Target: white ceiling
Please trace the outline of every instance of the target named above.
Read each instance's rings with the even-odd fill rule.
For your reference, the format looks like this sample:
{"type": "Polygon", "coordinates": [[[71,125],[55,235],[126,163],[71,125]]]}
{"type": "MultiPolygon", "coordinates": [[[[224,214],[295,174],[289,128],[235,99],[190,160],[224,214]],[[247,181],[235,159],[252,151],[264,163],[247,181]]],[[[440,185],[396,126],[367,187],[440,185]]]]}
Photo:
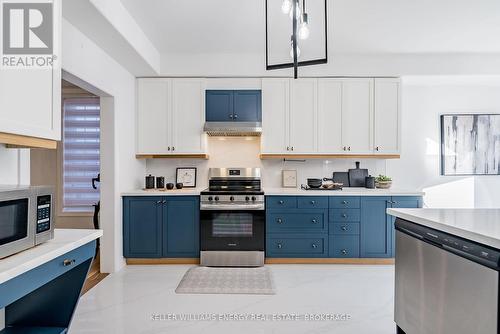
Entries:
{"type": "MultiPolygon", "coordinates": [[[[381,53],[385,54],[404,53],[500,53],[500,0],[327,0],[329,8],[329,48],[335,53],[381,53]]],[[[265,0],[122,0],[124,5],[159,51],[163,54],[174,53],[218,54],[223,53],[262,53],[265,46],[265,0]]]]}

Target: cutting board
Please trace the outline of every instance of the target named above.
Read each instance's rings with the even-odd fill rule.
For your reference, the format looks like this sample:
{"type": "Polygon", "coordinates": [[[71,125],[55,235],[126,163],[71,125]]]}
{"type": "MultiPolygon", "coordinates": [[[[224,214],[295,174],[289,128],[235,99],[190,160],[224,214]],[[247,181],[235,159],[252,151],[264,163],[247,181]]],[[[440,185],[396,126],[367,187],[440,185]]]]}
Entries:
{"type": "Polygon", "coordinates": [[[349,169],[348,173],[349,175],[349,181],[350,187],[365,187],[365,179],[368,175],[368,169],[364,169],[360,168],[360,162],[355,162],[357,168],[353,169],[349,169]]]}
{"type": "Polygon", "coordinates": [[[344,187],[349,187],[349,176],[348,172],[333,172],[333,182],[336,183],[342,183],[344,187]]]}

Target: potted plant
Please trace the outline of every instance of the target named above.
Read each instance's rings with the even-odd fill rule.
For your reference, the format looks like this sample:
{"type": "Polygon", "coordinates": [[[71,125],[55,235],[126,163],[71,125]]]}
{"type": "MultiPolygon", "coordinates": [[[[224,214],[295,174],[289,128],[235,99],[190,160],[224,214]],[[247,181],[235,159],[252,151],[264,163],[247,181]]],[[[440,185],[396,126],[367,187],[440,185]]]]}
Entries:
{"type": "Polygon", "coordinates": [[[391,187],[392,183],[392,179],[389,177],[385,175],[380,175],[376,178],[375,182],[376,188],[384,189],[388,189],[391,187]]]}

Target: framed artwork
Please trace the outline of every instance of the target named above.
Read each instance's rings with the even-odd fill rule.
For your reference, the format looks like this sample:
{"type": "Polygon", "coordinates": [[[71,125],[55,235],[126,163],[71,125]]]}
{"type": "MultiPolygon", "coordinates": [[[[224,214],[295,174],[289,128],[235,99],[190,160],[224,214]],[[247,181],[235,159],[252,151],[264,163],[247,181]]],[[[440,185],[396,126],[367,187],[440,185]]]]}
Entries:
{"type": "Polygon", "coordinates": [[[176,183],[182,183],[184,188],[195,188],[196,186],[196,180],[197,168],[193,167],[180,167],[176,169],[176,183]]]}
{"type": "Polygon", "coordinates": [[[441,116],[441,175],[500,175],[500,114],[447,114],[441,116]]]}
{"type": "MultiPolygon", "coordinates": [[[[290,68],[294,66],[291,51],[292,20],[290,19],[290,15],[283,14],[282,7],[284,0],[266,0],[266,69],[271,70],[285,68],[290,68]]],[[[301,8],[306,8],[309,29],[310,33],[307,39],[298,39],[298,46],[300,50],[300,54],[298,58],[298,67],[303,66],[327,63],[327,0],[300,0],[301,8]]]]}
{"type": "Polygon", "coordinates": [[[297,186],[297,170],[282,170],[282,186],[285,188],[296,188],[297,186]]]}

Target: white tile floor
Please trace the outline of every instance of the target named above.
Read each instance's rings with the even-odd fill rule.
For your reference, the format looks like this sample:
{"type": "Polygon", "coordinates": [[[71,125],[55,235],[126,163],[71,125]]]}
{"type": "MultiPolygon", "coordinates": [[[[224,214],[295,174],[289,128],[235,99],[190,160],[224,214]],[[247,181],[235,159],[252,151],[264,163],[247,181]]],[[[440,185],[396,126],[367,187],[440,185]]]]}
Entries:
{"type": "Polygon", "coordinates": [[[345,334],[349,333],[395,334],[395,325],[393,321],[394,266],[342,265],[270,265],[277,289],[277,294],[269,296],[257,295],[195,295],[175,294],[174,290],[189,266],[185,265],[167,265],[165,266],[129,266],[120,272],[109,276],[81,298],[69,334],[98,333],[154,334],[164,333],[187,334],[223,334],[227,333],[244,334],[271,334],[326,333],[345,334]],[[346,314],[350,316],[350,320],[296,321],[247,320],[243,321],[209,321],[151,320],[152,314],[218,314],[234,314],[238,315],[263,314],[346,314]]]}

